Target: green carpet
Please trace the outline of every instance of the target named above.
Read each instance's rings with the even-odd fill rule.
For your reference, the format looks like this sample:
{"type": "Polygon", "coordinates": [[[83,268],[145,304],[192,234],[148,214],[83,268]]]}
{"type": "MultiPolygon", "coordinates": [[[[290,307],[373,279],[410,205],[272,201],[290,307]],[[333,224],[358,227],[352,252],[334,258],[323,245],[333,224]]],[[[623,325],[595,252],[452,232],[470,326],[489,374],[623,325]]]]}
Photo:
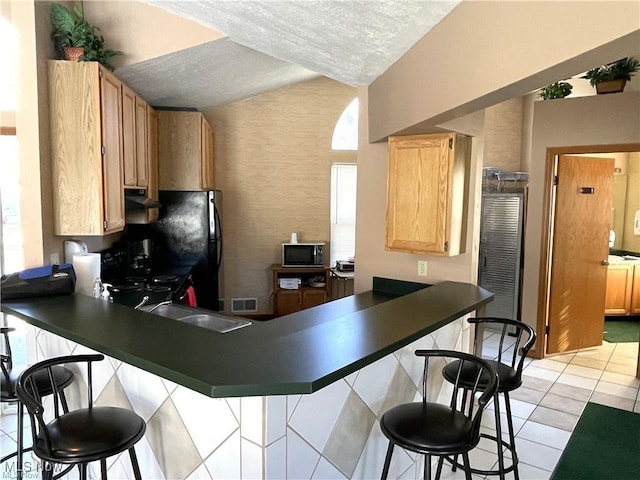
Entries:
{"type": "Polygon", "coordinates": [[[639,342],[639,324],[637,320],[623,319],[625,320],[605,320],[604,335],[604,340],[611,343],[639,342]]]}
{"type": "Polygon", "coordinates": [[[552,480],[638,480],[640,476],[640,414],[588,402],[551,477],[552,480]]]}

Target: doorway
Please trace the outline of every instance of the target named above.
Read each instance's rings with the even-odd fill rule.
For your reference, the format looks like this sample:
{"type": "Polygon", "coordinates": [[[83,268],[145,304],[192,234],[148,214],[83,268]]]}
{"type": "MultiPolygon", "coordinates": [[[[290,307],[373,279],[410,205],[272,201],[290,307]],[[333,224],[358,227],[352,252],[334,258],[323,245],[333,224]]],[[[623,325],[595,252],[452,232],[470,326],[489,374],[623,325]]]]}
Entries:
{"type": "MultiPolygon", "coordinates": [[[[581,325],[571,331],[566,330],[562,324],[556,334],[562,335],[562,339],[557,338],[553,339],[554,344],[550,350],[549,345],[548,325],[553,329],[553,322],[551,318],[551,278],[552,266],[563,260],[554,259],[553,240],[553,233],[556,203],[554,184],[556,159],[563,155],[611,154],[615,152],[640,152],[640,144],[626,144],[624,145],[609,145],[548,148],[546,154],[546,165],[544,185],[545,189],[543,211],[543,218],[547,219],[543,228],[540,276],[540,286],[538,300],[538,314],[536,329],[539,338],[544,339],[540,353],[544,356],[549,353],[580,348],[579,343],[575,343],[572,339],[574,335],[579,335],[581,325]]],[[[569,291],[564,293],[568,296],[567,301],[575,300],[569,291]]],[[[604,318],[604,308],[602,318],[601,324],[604,318]]],[[[596,259],[600,262],[604,259],[596,259]]],[[[604,291],[600,293],[604,296],[604,291]]],[[[599,330],[601,335],[603,330],[599,330]]]]}

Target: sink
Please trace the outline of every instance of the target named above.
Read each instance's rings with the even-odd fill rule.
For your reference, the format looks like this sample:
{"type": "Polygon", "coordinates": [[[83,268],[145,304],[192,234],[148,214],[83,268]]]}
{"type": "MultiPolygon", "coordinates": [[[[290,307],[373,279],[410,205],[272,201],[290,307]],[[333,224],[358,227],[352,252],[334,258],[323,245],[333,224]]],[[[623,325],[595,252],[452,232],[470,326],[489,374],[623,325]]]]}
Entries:
{"type": "Polygon", "coordinates": [[[204,328],[210,329],[221,333],[225,333],[234,330],[250,325],[252,323],[247,320],[234,320],[220,316],[208,314],[195,314],[176,319],[179,321],[204,328]]]}
{"type": "Polygon", "coordinates": [[[171,304],[172,305],[162,305],[154,309],[154,305],[148,305],[140,308],[141,311],[145,311],[152,314],[172,319],[199,327],[215,331],[221,333],[225,333],[251,325],[251,321],[244,319],[236,319],[213,313],[206,310],[171,304]]]}

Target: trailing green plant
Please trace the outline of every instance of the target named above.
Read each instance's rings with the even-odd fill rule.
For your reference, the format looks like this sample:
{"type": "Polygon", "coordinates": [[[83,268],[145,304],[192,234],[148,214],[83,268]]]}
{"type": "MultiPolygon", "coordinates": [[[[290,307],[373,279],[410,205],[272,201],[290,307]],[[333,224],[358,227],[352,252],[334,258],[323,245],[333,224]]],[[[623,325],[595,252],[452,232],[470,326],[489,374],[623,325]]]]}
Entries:
{"type": "Polygon", "coordinates": [[[72,10],[58,3],[52,3],[50,10],[50,17],[53,28],[51,35],[58,58],[64,58],[64,47],[83,47],[85,54],[79,59],[85,61],[97,61],[110,70],[114,71],[114,66],[109,62],[112,57],[122,54],[122,52],[106,48],[103,36],[99,33],[100,29],[87,21],[84,16],[83,2],[76,2],[72,10]]]}
{"type": "Polygon", "coordinates": [[[624,80],[629,81],[634,74],[640,69],[640,61],[633,57],[625,57],[614,62],[589,70],[585,75],[579,78],[589,79],[591,86],[596,86],[596,84],[606,81],[615,80],[624,80]]]}
{"type": "Polygon", "coordinates": [[[542,99],[547,100],[552,99],[563,98],[571,94],[573,86],[569,82],[559,81],[546,86],[541,89],[539,95],[542,99]]]}

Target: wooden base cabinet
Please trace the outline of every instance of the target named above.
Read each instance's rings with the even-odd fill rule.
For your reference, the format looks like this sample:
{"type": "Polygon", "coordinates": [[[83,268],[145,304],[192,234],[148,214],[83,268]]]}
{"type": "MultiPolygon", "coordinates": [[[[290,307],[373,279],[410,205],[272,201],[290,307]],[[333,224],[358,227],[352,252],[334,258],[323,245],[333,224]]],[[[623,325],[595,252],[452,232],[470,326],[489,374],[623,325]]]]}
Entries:
{"type": "Polygon", "coordinates": [[[329,300],[329,267],[305,268],[282,267],[276,264],[272,266],[274,305],[274,315],[278,316],[282,316],[325,303],[329,300]],[[280,279],[287,279],[292,280],[295,284],[299,280],[298,288],[294,289],[285,288],[281,288],[280,283],[280,279]],[[325,284],[321,286],[313,286],[311,285],[325,284]]]}
{"type": "Polygon", "coordinates": [[[636,315],[640,314],[640,263],[618,263],[608,265],[605,304],[605,315],[636,315]]]}
{"type": "Polygon", "coordinates": [[[466,180],[469,169],[471,142],[470,137],[453,133],[389,137],[386,227],[386,239],[385,246],[387,250],[446,256],[458,255],[465,252],[467,191],[466,180]]]}
{"type": "Polygon", "coordinates": [[[125,221],[122,163],[122,98],[121,93],[122,83],[106,69],[96,62],[49,61],[49,98],[54,219],[54,230],[56,235],[104,235],[124,230],[125,221]]]}
{"type": "Polygon", "coordinates": [[[167,111],[159,110],[158,115],[159,155],[159,190],[184,190],[188,191],[207,190],[215,188],[215,178],[214,133],[212,128],[200,112],[184,111],[167,111]]]}

